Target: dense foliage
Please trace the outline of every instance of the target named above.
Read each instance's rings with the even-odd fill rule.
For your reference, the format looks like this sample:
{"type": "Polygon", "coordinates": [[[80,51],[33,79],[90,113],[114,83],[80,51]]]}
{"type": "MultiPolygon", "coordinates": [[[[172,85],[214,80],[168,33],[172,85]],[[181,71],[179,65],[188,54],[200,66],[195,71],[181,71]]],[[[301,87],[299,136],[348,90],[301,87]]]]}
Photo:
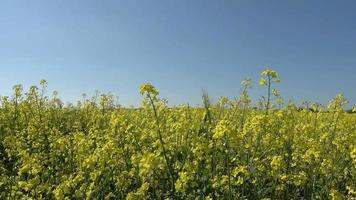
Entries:
{"type": "Polygon", "coordinates": [[[41,81],[41,87],[33,87],[24,95],[20,85],[14,87],[14,94],[10,97],[2,97],[0,115],[0,199],[269,199],[356,199],[356,115],[344,112],[343,107],[347,102],[342,95],[338,95],[326,106],[306,102],[301,106],[285,103],[274,86],[279,80],[276,71],[267,69],[262,74],[260,84],[266,87],[266,96],[261,98],[257,107],[253,107],[248,92],[251,86],[251,80],[243,81],[240,96],[232,100],[222,96],[216,104],[211,103],[206,93],[203,94],[203,107],[191,107],[187,105],[168,107],[166,101],[160,98],[158,90],[150,84],[141,85],[140,93],[144,96],[142,106],[136,109],[123,108],[117,105],[111,95],[100,95],[90,98],[83,96],[83,100],[74,105],[64,105],[56,92],[46,97],[46,81],[41,81]]]}

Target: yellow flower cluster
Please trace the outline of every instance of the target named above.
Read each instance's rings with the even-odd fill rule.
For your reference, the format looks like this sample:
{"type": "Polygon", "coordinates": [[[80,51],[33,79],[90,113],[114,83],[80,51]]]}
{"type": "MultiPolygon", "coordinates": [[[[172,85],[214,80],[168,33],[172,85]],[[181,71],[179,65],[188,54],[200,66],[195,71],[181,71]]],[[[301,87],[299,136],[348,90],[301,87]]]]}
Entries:
{"type": "Polygon", "coordinates": [[[0,104],[0,199],[194,199],[356,199],[356,114],[351,110],[347,112],[343,108],[347,101],[342,94],[337,95],[327,106],[307,101],[300,105],[285,103],[276,88],[271,88],[271,84],[279,81],[278,72],[267,68],[262,74],[261,84],[269,87],[267,98],[262,98],[256,108],[249,96],[251,80],[242,81],[240,97],[233,100],[226,97],[220,97],[217,103],[212,103],[207,94],[203,94],[203,106],[192,107],[188,105],[168,107],[166,101],[160,98],[158,90],[151,83],[143,84],[140,88],[140,93],[144,96],[141,108],[125,108],[118,106],[111,94],[97,95],[90,100],[84,96],[82,101],[65,106],[55,93],[51,96],[45,96],[47,81],[41,81],[42,92],[35,86],[31,87],[29,92],[25,93],[20,85],[14,87],[14,94],[10,97],[2,97],[0,104]]]}
{"type": "Polygon", "coordinates": [[[140,87],[140,92],[142,95],[145,94],[149,94],[158,95],[159,93],[157,89],[150,83],[145,83],[147,84],[142,84],[140,87]]]}

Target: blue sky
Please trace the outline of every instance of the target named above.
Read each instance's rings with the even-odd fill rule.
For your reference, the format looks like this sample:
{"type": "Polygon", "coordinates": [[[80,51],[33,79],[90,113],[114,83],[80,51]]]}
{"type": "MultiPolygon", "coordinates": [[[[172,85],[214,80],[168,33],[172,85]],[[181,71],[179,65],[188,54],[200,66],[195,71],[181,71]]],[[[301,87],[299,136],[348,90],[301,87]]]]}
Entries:
{"type": "Polygon", "coordinates": [[[245,78],[252,78],[254,85],[251,96],[257,100],[265,91],[257,85],[260,72],[267,66],[279,71],[282,80],[278,86],[282,96],[298,102],[303,98],[324,103],[342,91],[352,104],[356,104],[356,0],[335,1],[321,0],[304,0],[294,1],[276,0],[272,1],[206,0],[114,0],[99,1],[95,0],[58,1],[38,0],[0,0],[0,95],[10,95],[12,86],[16,84],[23,84],[25,89],[37,83],[43,78],[48,80],[50,90],[58,90],[61,97],[67,101],[75,101],[84,93],[91,95],[97,90],[104,92],[110,91],[119,97],[119,102],[124,105],[139,105],[141,100],[139,93],[139,85],[144,82],[151,82],[161,91],[161,96],[167,98],[171,104],[189,103],[194,104],[200,103],[200,95],[204,87],[214,99],[221,95],[233,97],[238,95],[240,82],[245,78]]]}

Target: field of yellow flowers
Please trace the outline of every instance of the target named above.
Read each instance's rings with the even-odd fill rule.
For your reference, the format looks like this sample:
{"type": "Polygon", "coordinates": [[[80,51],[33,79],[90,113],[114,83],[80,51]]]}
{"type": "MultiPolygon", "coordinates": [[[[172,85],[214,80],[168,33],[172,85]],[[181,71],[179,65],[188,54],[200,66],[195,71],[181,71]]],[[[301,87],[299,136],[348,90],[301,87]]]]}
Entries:
{"type": "Polygon", "coordinates": [[[260,83],[266,90],[266,94],[255,107],[249,96],[251,80],[242,81],[240,96],[233,100],[221,96],[217,103],[211,103],[207,94],[203,94],[203,103],[201,107],[191,107],[187,105],[171,107],[159,95],[159,91],[151,84],[143,84],[139,90],[143,97],[142,107],[130,109],[118,106],[111,95],[99,95],[92,98],[85,98],[77,103],[64,106],[57,93],[46,95],[47,82],[42,80],[39,87],[32,86],[26,94],[20,85],[15,86],[12,97],[2,97],[0,111],[0,199],[356,199],[356,114],[346,112],[342,107],[348,102],[341,94],[332,99],[327,106],[306,102],[301,106],[290,103],[285,103],[276,87],[279,81],[278,73],[267,68],[261,75],[260,83]]]}

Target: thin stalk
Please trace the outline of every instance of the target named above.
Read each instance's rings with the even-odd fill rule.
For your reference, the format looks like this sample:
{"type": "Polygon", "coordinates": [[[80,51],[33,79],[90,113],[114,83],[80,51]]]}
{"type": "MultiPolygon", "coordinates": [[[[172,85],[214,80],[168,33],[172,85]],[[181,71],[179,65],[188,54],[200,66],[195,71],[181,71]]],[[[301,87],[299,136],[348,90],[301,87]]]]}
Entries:
{"type": "Polygon", "coordinates": [[[160,125],[158,117],[158,113],[156,107],[152,98],[150,94],[148,94],[148,97],[152,106],[154,112],[155,120],[157,128],[157,132],[159,140],[161,144],[164,158],[168,169],[168,172],[171,178],[172,189],[172,196],[175,197],[175,184],[173,170],[170,164],[169,158],[168,158],[166,149],[165,148],[165,143],[164,143],[162,135],[160,129],[160,125]]]}
{"type": "Polygon", "coordinates": [[[270,106],[270,102],[271,90],[271,78],[269,74],[268,79],[268,94],[266,95],[268,95],[267,99],[266,110],[266,115],[268,115],[268,111],[270,106]]]}

